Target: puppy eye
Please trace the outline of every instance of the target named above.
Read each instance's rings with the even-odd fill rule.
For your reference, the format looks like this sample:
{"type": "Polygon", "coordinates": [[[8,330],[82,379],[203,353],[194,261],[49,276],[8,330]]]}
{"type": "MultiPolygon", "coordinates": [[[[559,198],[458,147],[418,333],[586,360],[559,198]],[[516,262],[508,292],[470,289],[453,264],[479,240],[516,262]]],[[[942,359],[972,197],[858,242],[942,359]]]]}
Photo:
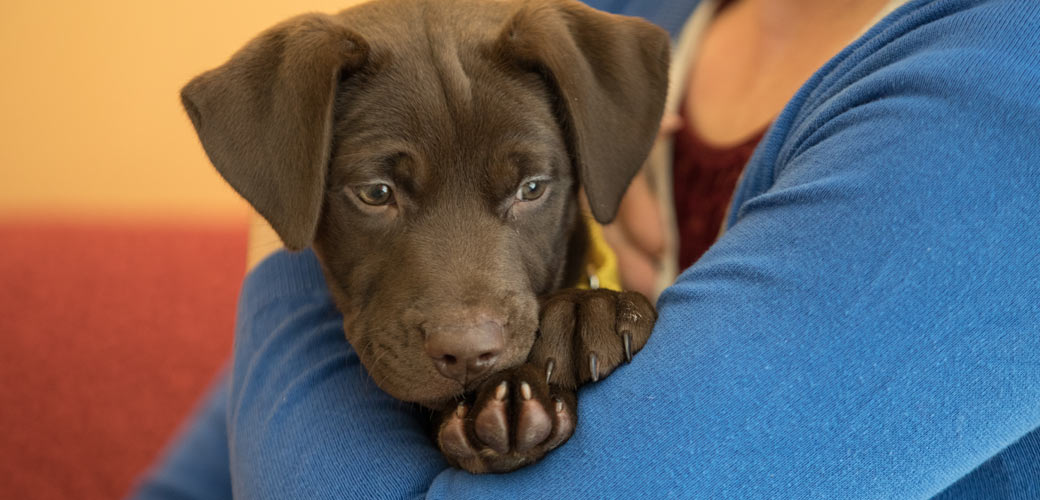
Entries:
{"type": "Polygon", "coordinates": [[[354,187],[355,195],[365,204],[373,206],[381,206],[390,204],[394,200],[392,188],[386,184],[381,183],[377,184],[371,184],[354,187]]]}
{"type": "Polygon", "coordinates": [[[516,197],[518,201],[534,201],[541,197],[545,192],[548,182],[544,180],[528,180],[521,184],[521,185],[517,192],[516,197]]]}

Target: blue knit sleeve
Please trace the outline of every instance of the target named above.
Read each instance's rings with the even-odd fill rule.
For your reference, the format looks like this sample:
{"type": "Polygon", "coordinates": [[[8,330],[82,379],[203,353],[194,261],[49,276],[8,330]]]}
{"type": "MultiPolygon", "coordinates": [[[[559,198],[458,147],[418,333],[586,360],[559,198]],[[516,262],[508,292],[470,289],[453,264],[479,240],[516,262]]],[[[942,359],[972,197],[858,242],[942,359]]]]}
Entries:
{"type": "MultiPolygon", "coordinates": [[[[660,319],[652,339],[632,364],[582,392],[578,430],[572,440],[541,462],[510,475],[477,477],[451,469],[436,477],[431,498],[667,498],[926,498],[939,493],[1018,441],[1016,453],[1038,450],[1040,415],[1040,217],[1040,3],[1028,1],[914,1],[889,17],[819,72],[784,111],[753,158],[737,196],[727,234],[659,300],[660,319]]],[[[1026,497],[1040,487],[1034,461],[993,484],[1026,497]]]]}
{"type": "Polygon", "coordinates": [[[342,334],[342,316],[335,310],[314,252],[290,253],[282,251],[268,258],[246,278],[240,298],[227,409],[227,437],[233,493],[237,499],[369,499],[414,497],[423,495],[433,477],[447,466],[431,442],[414,407],[394,399],[375,386],[342,334]]]}

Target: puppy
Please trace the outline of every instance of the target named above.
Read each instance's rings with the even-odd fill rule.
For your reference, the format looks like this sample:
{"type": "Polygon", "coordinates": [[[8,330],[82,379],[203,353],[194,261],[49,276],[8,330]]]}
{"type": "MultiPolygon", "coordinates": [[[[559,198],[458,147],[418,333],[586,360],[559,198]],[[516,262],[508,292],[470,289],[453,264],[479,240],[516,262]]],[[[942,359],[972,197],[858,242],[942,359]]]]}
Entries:
{"type": "Polygon", "coordinates": [[[378,0],[331,15],[307,14],[290,19],[260,34],[223,65],[194,78],[182,91],[182,101],[212,163],[224,178],[268,221],[290,250],[312,246],[321,261],[330,290],[343,316],[346,336],[375,382],[389,395],[435,410],[434,440],[451,463],[475,473],[509,471],[537,460],[569,438],[576,426],[576,387],[605,376],[645,345],[657,313],[640,294],[599,289],[579,290],[592,242],[578,196],[582,189],[596,222],[612,221],[625,188],[644,160],[655,137],[667,89],[669,39],[663,31],[641,20],[602,13],[573,0],[378,0]]]}

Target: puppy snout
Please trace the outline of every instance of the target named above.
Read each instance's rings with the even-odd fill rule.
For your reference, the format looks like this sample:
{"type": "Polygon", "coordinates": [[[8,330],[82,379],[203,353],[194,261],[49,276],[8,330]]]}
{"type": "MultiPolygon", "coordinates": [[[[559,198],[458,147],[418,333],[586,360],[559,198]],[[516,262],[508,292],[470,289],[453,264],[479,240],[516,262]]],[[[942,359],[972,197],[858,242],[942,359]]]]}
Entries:
{"type": "Polygon", "coordinates": [[[501,323],[494,321],[486,321],[475,325],[434,327],[426,329],[425,350],[440,373],[463,384],[490,370],[497,362],[505,346],[504,329],[501,323]]]}

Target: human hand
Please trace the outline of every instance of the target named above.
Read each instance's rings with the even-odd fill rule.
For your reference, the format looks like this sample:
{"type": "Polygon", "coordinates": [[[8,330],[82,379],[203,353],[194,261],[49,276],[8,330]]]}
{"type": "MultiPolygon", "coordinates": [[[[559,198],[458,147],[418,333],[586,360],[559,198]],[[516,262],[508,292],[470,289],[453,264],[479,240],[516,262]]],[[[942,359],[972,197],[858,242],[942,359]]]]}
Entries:
{"type": "MultiPolygon", "coordinates": [[[[604,237],[617,256],[620,276],[625,289],[639,292],[653,299],[656,294],[656,283],[659,266],[665,251],[665,229],[658,198],[652,188],[645,172],[640,171],[635,177],[624,195],[614,222],[604,227],[604,237]]],[[[676,132],[683,125],[678,115],[667,115],[662,121],[658,136],[658,141],[665,139],[676,132]]]]}

